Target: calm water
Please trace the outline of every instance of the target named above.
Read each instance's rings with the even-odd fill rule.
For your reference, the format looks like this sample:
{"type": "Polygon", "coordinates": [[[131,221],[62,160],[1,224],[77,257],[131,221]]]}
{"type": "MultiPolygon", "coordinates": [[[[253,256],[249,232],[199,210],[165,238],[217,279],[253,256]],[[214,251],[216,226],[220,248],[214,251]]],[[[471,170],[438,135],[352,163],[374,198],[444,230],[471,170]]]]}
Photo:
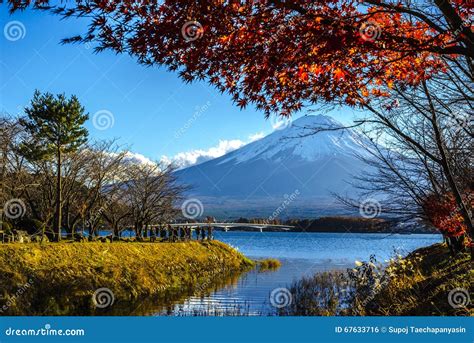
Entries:
{"type": "Polygon", "coordinates": [[[273,309],[269,302],[269,295],[272,290],[279,287],[285,287],[304,276],[327,270],[353,268],[355,260],[368,260],[373,253],[382,262],[397,253],[404,255],[418,248],[442,241],[442,237],[438,235],[424,235],[418,234],[410,235],[318,233],[254,232],[216,232],[216,238],[233,246],[247,256],[254,259],[260,259],[268,257],[277,258],[282,262],[282,267],[276,271],[264,272],[251,271],[216,288],[212,291],[207,291],[202,294],[190,296],[184,300],[169,306],[165,310],[158,303],[155,310],[151,310],[146,314],[159,315],[167,314],[172,315],[226,315],[243,313],[257,315],[267,315],[273,313],[273,309]]]}

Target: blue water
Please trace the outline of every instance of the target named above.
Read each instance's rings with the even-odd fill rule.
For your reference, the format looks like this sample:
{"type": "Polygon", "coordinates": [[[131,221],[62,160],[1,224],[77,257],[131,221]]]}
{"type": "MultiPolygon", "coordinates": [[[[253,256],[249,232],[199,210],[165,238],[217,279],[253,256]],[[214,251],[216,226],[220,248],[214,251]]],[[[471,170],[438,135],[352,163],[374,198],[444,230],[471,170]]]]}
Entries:
{"type": "MultiPolygon", "coordinates": [[[[317,233],[259,232],[233,232],[215,232],[215,238],[233,246],[245,255],[253,259],[259,259],[270,257],[279,259],[282,263],[282,267],[276,271],[263,273],[255,270],[245,274],[233,283],[210,292],[193,296],[174,306],[173,314],[180,315],[198,314],[202,313],[208,315],[224,315],[244,313],[252,315],[271,314],[274,310],[270,304],[269,297],[271,291],[277,288],[285,287],[304,276],[327,270],[342,269],[353,267],[356,260],[368,260],[373,253],[381,263],[397,254],[405,255],[415,249],[442,241],[442,235],[427,235],[421,234],[403,235],[395,234],[317,233]]],[[[153,314],[164,314],[161,310],[153,314]]]]}
{"type": "Polygon", "coordinates": [[[356,260],[366,260],[374,253],[379,259],[386,259],[391,257],[395,251],[403,255],[421,247],[433,244],[442,241],[442,235],[411,234],[413,235],[391,234],[326,233],[317,233],[259,232],[224,232],[218,231],[214,237],[236,248],[248,257],[261,258],[269,257],[291,259],[304,259],[316,262],[334,264],[341,264],[352,263],[356,260]]]}

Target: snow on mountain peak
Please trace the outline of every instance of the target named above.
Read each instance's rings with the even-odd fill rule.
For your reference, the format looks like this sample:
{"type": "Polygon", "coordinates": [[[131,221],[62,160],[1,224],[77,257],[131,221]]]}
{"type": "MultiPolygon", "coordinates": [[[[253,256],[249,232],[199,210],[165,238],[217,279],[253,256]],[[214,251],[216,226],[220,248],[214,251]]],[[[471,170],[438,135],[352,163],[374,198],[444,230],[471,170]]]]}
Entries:
{"type": "Polygon", "coordinates": [[[296,190],[300,192],[298,196],[284,211],[300,217],[302,213],[321,213],[329,208],[334,201],[332,194],[358,191],[345,181],[367,172],[368,166],[354,156],[366,154],[365,146],[368,142],[354,130],[329,130],[314,133],[314,129],[321,128],[325,129],[342,127],[341,123],[328,116],[320,115],[318,116],[304,116],[260,139],[215,159],[178,171],[177,175],[184,184],[192,186],[191,196],[201,199],[207,211],[220,211],[227,216],[240,216],[243,212],[247,217],[252,210],[260,216],[268,216],[281,205],[282,201],[296,190]]]}
{"type": "Polygon", "coordinates": [[[343,124],[331,117],[326,115],[306,115],[295,120],[289,125],[283,129],[275,131],[259,140],[258,140],[219,158],[219,164],[230,162],[239,163],[252,160],[261,159],[268,159],[277,160],[287,158],[290,154],[297,158],[309,161],[313,161],[330,156],[345,155],[343,156],[366,155],[367,151],[365,150],[366,140],[353,130],[349,129],[333,130],[336,128],[342,128],[343,124]]]}
{"type": "Polygon", "coordinates": [[[341,125],[340,123],[330,116],[320,114],[318,115],[306,115],[294,120],[292,123],[293,125],[302,126],[328,125],[341,125]]]}

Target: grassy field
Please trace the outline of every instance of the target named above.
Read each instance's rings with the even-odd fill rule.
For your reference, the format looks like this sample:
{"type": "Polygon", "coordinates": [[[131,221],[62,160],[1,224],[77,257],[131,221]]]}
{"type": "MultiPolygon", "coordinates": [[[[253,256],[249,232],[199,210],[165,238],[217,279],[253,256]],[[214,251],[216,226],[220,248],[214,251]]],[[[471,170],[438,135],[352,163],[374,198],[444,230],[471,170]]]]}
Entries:
{"type": "Polygon", "coordinates": [[[91,301],[92,295],[98,288],[107,288],[112,291],[116,300],[130,300],[153,295],[165,291],[176,290],[208,284],[215,279],[247,269],[255,264],[228,245],[217,241],[194,242],[178,243],[86,243],[6,244],[0,245],[0,314],[41,314],[45,308],[49,308],[48,313],[67,313],[73,307],[85,308],[93,306],[91,301]]]}

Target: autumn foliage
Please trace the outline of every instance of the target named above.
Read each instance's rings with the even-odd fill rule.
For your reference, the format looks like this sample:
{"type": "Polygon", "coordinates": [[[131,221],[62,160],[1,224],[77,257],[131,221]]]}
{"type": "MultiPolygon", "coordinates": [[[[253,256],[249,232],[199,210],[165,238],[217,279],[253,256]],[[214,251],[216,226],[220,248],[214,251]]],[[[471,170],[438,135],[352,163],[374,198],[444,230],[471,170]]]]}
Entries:
{"type": "MultiPolygon", "coordinates": [[[[393,87],[402,92],[419,85],[427,92],[426,81],[438,74],[445,74],[454,64],[472,80],[474,53],[474,0],[391,1],[367,0],[130,0],[121,1],[101,0],[52,2],[47,0],[8,0],[11,11],[33,7],[53,12],[65,18],[74,17],[87,18],[89,22],[88,30],[80,35],[63,39],[65,43],[90,43],[97,53],[106,50],[128,54],[145,66],[164,66],[178,73],[185,81],[206,80],[223,92],[227,92],[241,108],[251,103],[269,115],[273,113],[287,116],[307,105],[323,102],[340,103],[368,108],[374,98],[388,97],[393,87]]],[[[428,197],[425,207],[433,224],[448,236],[459,237],[466,229],[455,203],[462,205],[462,195],[458,194],[453,175],[449,170],[449,157],[438,158],[398,127],[387,117],[381,119],[386,127],[414,147],[416,152],[443,166],[443,173],[451,181],[450,190],[455,194],[446,196],[440,201],[428,197]]],[[[473,97],[462,88],[473,89],[468,81],[458,80],[447,86],[458,91],[469,102],[473,97]]],[[[472,222],[465,206],[461,206],[464,220],[469,224],[472,237],[472,222]]],[[[446,155],[439,136],[437,148],[441,155],[446,155]]],[[[437,126],[431,110],[428,119],[437,126]]],[[[384,109],[392,109],[394,105],[389,104],[384,109]]],[[[433,105],[432,96],[427,101],[433,105]]]]}
{"type": "Polygon", "coordinates": [[[91,18],[88,32],[79,36],[66,38],[64,42],[93,42],[97,51],[109,49],[119,53],[129,53],[144,65],[164,65],[179,72],[184,80],[206,79],[220,90],[229,92],[241,108],[251,102],[268,115],[273,112],[284,115],[289,115],[307,103],[336,100],[352,105],[366,103],[372,97],[386,96],[395,83],[411,86],[446,68],[442,57],[465,56],[474,57],[474,35],[470,21],[474,12],[472,0],[436,1],[431,2],[334,0],[261,0],[234,1],[214,0],[117,1],[103,0],[71,2],[50,8],[50,1],[10,0],[11,10],[21,9],[31,5],[52,11],[65,17],[78,16],[91,18]]]}
{"type": "MultiPolygon", "coordinates": [[[[429,220],[445,237],[449,237],[463,239],[463,244],[468,245],[472,243],[469,237],[467,227],[454,198],[450,193],[440,198],[434,194],[426,198],[424,205],[424,211],[429,220]]],[[[471,191],[471,198],[474,195],[471,191]]]]}

